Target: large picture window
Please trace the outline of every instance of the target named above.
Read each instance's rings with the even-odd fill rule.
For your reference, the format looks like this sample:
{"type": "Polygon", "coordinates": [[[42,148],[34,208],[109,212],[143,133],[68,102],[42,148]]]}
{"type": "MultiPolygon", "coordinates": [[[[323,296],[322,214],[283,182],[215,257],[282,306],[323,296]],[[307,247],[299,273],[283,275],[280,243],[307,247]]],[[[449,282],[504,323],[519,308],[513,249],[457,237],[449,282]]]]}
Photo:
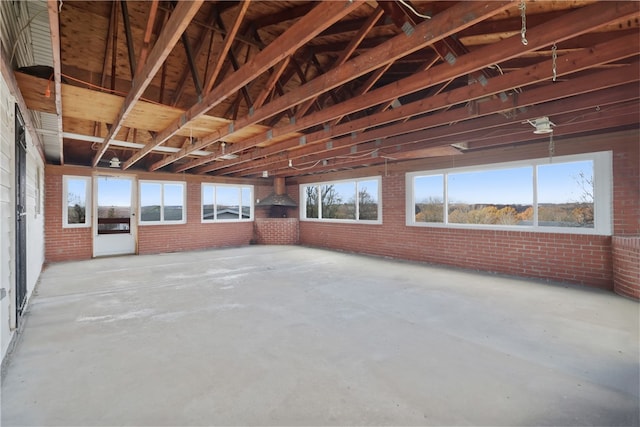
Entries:
{"type": "Polygon", "coordinates": [[[381,222],[380,188],[380,177],[374,177],[355,180],[326,182],[300,185],[301,198],[304,202],[304,206],[301,210],[301,219],[312,220],[375,222],[381,222]]]}
{"type": "Polygon", "coordinates": [[[246,186],[219,184],[214,184],[202,183],[202,222],[227,221],[249,221],[253,220],[253,186],[246,186]]]}
{"type": "Polygon", "coordinates": [[[185,200],[185,183],[181,182],[140,181],[140,224],[186,223],[185,200]]]}
{"type": "Polygon", "coordinates": [[[63,176],[63,227],[91,227],[91,178],[78,176],[63,176]]]}
{"type": "Polygon", "coordinates": [[[461,168],[407,174],[407,224],[418,226],[482,227],[594,234],[611,234],[612,164],[610,151],[580,155],[566,156],[527,161],[488,165],[479,167],[461,168]]]}

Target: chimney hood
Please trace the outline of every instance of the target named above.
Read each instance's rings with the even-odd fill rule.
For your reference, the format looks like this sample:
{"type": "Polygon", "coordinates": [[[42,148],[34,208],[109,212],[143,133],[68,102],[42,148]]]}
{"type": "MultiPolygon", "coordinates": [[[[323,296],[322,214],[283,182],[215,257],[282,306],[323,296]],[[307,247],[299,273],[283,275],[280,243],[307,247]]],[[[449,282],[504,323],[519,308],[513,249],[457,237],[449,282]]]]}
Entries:
{"type": "Polygon", "coordinates": [[[264,206],[276,206],[293,207],[297,207],[297,203],[286,194],[285,179],[284,177],[274,177],[274,192],[265,198],[260,201],[255,205],[259,207],[264,206]]]}

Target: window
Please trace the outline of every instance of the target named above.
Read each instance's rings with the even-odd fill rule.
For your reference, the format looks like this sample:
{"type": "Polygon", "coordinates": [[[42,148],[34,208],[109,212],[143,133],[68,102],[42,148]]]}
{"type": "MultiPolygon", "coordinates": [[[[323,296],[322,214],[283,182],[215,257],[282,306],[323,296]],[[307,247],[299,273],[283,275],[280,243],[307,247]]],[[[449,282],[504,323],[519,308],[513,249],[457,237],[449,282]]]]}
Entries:
{"type": "Polygon", "coordinates": [[[63,210],[63,227],[90,227],[91,223],[90,218],[90,209],[86,209],[91,206],[90,177],[68,176],[63,176],[63,195],[64,199],[63,210]]]}
{"type": "Polygon", "coordinates": [[[491,227],[496,228],[595,234],[611,234],[612,164],[610,151],[590,154],[556,157],[551,162],[548,158],[483,166],[407,174],[407,225],[491,227]]]}
{"type": "Polygon", "coordinates": [[[301,198],[304,202],[304,209],[301,209],[301,219],[314,220],[374,222],[381,222],[380,187],[380,177],[345,181],[338,181],[301,185],[301,198]]]}
{"type": "Polygon", "coordinates": [[[140,181],[140,224],[186,223],[185,202],[185,183],[174,182],[140,181]]]}
{"type": "Polygon", "coordinates": [[[253,186],[246,186],[219,184],[212,184],[202,183],[202,222],[227,221],[249,221],[253,220],[253,186]]]}

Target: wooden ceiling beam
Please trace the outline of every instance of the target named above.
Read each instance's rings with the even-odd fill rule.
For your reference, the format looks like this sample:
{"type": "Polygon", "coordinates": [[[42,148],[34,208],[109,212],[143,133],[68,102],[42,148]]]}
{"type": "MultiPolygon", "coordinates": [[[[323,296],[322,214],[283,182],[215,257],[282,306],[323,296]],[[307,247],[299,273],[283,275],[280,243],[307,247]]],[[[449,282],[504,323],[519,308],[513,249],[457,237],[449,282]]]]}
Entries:
{"type": "Polygon", "coordinates": [[[136,68],[136,64],[135,51],[133,43],[133,39],[127,4],[126,0],[121,0],[121,10],[123,18],[123,24],[125,32],[125,39],[127,47],[127,50],[131,77],[132,81],[135,75],[136,68]]]}
{"type": "Polygon", "coordinates": [[[164,27],[149,56],[140,73],[134,77],[131,89],[127,95],[121,110],[110,128],[108,133],[93,159],[92,163],[93,167],[96,167],[101,158],[108,149],[111,139],[117,134],[126,118],[142,95],[186,28],[201,6],[204,0],[194,0],[186,2],[180,2],[164,27]]]}
{"type": "Polygon", "coordinates": [[[291,58],[292,57],[288,56],[279,63],[271,72],[272,73],[259,94],[253,104],[253,110],[257,109],[261,107],[272,92],[282,74],[290,63],[291,58]]]}
{"type": "MultiPolygon", "coordinates": [[[[237,34],[240,28],[242,22],[250,4],[250,0],[244,0],[240,2],[238,13],[231,28],[228,31],[224,39],[223,45],[216,61],[210,75],[206,77],[206,82],[204,88],[204,93],[207,94],[211,91],[219,74],[223,64],[226,59],[237,34]]],[[[218,26],[224,28],[219,14],[215,17],[218,21],[218,26]]]]}
{"type": "Polygon", "coordinates": [[[269,26],[300,18],[310,12],[314,6],[313,2],[302,4],[302,5],[284,9],[283,11],[261,16],[253,21],[255,29],[260,29],[269,26]]]}
{"type": "MultiPolygon", "coordinates": [[[[554,116],[555,127],[553,133],[554,140],[559,143],[558,137],[579,133],[584,134],[631,125],[637,123],[640,107],[637,102],[628,103],[623,105],[611,105],[601,109],[591,108],[580,111],[575,111],[568,114],[554,116]]],[[[532,140],[531,129],[520,129],[516,132],[500,135],[482,135],[471,138],[466,142],[469,151],[519,143],[532,140]]]]}
{"type": "Polygon", "coordinates": [[[151,39],[153,32],[153,27],[154,27],[158,9],[159,0],[152,0],[150,4],[149,14],[147,18],[147,22],[143,38],[143,42],[140,51],[137,62],[137,66],[135,71],[134,76],[140,73],[143,67],[146,62],[150,49],[151,39]]]}
{"type": "Polygon", "coordinates": [[[53,74],[55,94],[56,121],[57,129],[57,138],[59,146],[60,165],[64,165],[64,150],[63,141],[62,102],[61,79],[61,61],[60,42],[59,19],[59,8],[58,3],[54,0],[48,0],[47,4],[50,30],[53,64],[53,74]]]}
{"type": "MultiPolygon", "coordinates": [[[[510,88],[531,85],[549,79],[549,73],[547,69],[551,64],[547,62],[489,80],[489,84],[485,87],[479,84],[450,91],[450,92],[405,105],[397,109],[337,126],[329,131],[319,131],[305,136],[307,146],[290,152],[289,157],[313,153],[315,144],[375,125],[383,125],[415,114],[441,110],[463,102],[467,99],[476,99],[504,91],[510,88]]],[[[425,128],[468,119],[462,116],[459,109],[454,115],[439,113],[415,119],[407,123],[401,123],[351,136],[342,140],[331,142],[332,148],[340,149],[343,143],[350,146],[378,138],[384,138],[425,128]]],[[[617,43],[610,42],[594,47],[590,55],[584,56],[577,53],[565,58],[564,72],[568,74],[588,68],[595,64],[631,56],[637,51],[639,43],[633,35],[621,38],[617,43]]],[[[600,88],[592,80],[597,79],[600,84],[625,84],[638,78],[635,73],[639,70],[637,63],[622,70],[609,70],[595,76],[589,75],[572,80],[572,84],[563,83],[559,88],[566,91],[553,92],[555,85],[536,91],[543,96],[535,102],[548,102],[552,96],[572,96],[589,87],[600,88]]],[[[299,137],[278,143],[250,155],[242,155],[233,162],[240,163],[252,160],[251,156],[258,158],[276,154],[281,151],[299,147],[299,137]]],[[[491,105],[504,110],[515,108],[509,102],[498,99],[491,101],[491,105]]],[[[221,169],[219,164],[195,170],[200,173],[221,169]]],[[[529,99],[521,93],[511,99],[516,100],[529,99]]],[[[490,114],[501,111],[488,109],[490,114]]],[[[266,159],[260,166],[268,164],[266,159]]]]}
{"type": "MultiPolygon", "coordinates": [[[[189,70],[186,66],[182,72],[170,103],[172,106],[176,106],[184,91],[189,74],[189,70]]],[[[206,27],[202,27],[194,46],[193,53],[194,58],[197,58],[200,54],[204,45],[208,35],[212,37],[214,32],[206,27]]],[[[211,9],[207,21],[212,23],[219,14],[218,4],[215,3],[211,5],[211,9]]]]}
{"type": "MultiPolygon", "coordinates": [[[[345,63],[349,59],[363,39],[364,39],[371,29],[384,13],[384,9],[381,7],[377,7],[366,20],[363,25],[345,48],[331,66],[331,69],[337,68],[345,63]]],[[[319,97],[313,97],[300,105],[295,115],[296,119],[302,117],[309,109],[318,98],[319,97]]],[[[322,99],[319,103],[322,104],[322,99]]]]}
{"type": "MultiPolygon", "coordinates": [[[[388,63],[373,72],[365,82],[354,92],[353,96],[356,97],[363,95],[369,91],[375,84],[386,72],[394,63],[388,63]]],[[[345,116],[343,115],[332,120],[329,124],[329,126],[334,126],[340,123],[345,116]]]]}
{"type": "MultiPolygon", "coordinates": [[[[521,54],[529,50],[535,50],[539,48],[591,30],[600,26],[636,15],[637,11],[633,5],[628,3],[616,3],[615,9],[609,4],[597,3],[563,16],[555,20],[530,29],[528,33],[529,45],[523,46],[519,38],[511,38],[494,45],[479,49],[457,59],[455,68],[446,63],[441,64],[426,72],[419,73],[338,105],[327,108],[310,116],[305,117],[294,124],[284,126],[270,131],[270,137],[280,136],[299,131],[318,124],[324,123],[346,113],[357,111],[394,99],[399,96],[441,83],[470,72],[521,54]]],[[[261,135],[233,145],[232,150],[236,153],[257,145],[269,139],[261,135]]],[[[216,158],[216,153],[179,167],[183,170],[202,165],[216,158]]],[[[228,165],[234,161],[217,162],[216,166],[228,165]]],[[[371,127],[378,123],[372,122],[371,127]]],[[[403,111],[396,109],[392,111],[403,111]]]]}
{"type": "MultiPolygon", "coordinates": [[[[187,65],[186,69],[190,70],[196,93],[199,99],[202,95],[203,89],[202,84],[200,80],[198,71],[196,63],[196,57],[193,51],[188,37],[186,33],[187,32],[183,32],[181,38],[187,59],[187,65]]],[[[176,98],[174,92],[174,100],[176,98]]]]}
{"type": "MultiPolygon", "coordinates": [[[[156,146],[161,144],[185,126],[190,121],[204,114],[251,81],[286,57],[290,55],[324,29],[359,7],[364,2],[360,0],[344,2],[335,1],[318,3],[310,12],[294,24],[272,43],[267,46],[239,70],[224,80],[223,84],[219,85],[206,95],[202,101],[194,105],[173,123],[157,135],[152,142],[125,162],[124,167],[129,167],[149,152],[156,146]]],[[[177,154],[153,165],[154,170],[164,166],[189,154],[189,150],[183,150],[177,154]]],[[[196,143],[204,146],[209,145],[213,141],[206,144],[196,143]]]]}
{"type": "MultiPolygon", "coordinates": [[[[417,26],[411,36],[399,35],[371,50],[367,55],[359,56],[307,83],[264,106],[251,115],[237,121],[234,125],[235,130],[257,123],[307,99],[327,91],[376,69],[405,55],[409,54],[452,34],[464,27],[487,18],[513,6],[512,2],[500,2],[496,1],[485,4],[470,2],[461,2],[429,21],[417,26]]],[[[339,108],[339,113],[315,124],[321,123],[357,110],[351,107],[358,99],[354,98],[348,101],[325,109],[311,116],[318,117],[328,110],[335,111],[339,108]]],[[[231,132],[219,132],[199,141],[196,145],[200,148],[211,144],[225,137],[231,132]]],[[[228,148],[235,153],[256,146],[251,139],[245,143],[237,143],[228,148]]],[[[192,162],[177,169],[185,170],[206,163],[206,159],[200,163],[192,162]]],[[[307,123],[313,120],[306,116],[299,121],[307,123]]],[[[169,163],[159,162],[155,166],[162,167],[169,163]]],[[[214,154],[208,161],[216,159],[214,154]]],[[[395,86],[385,90],[395,90],[395,86]]]]}
{"type": "MultiPolygon", "coordinates": [[[[358,145],[356,151],[352,148],[341,148],[324,155],[308,156],[292,162],[303,170],[306,165],[313,165],[326,159],[328,165],[318,165],[312,168],[314,173],[319,173],[339,167],[356,167],[374,163],[383,163],[386,159],[395,160],[394,155],[399,153],[401,158],[406,158],[405,154],[416,153],[420,158],[420,151],[432,149],[462,142],[468,143],[469,149],[487,148],[491,146],[512,144],[548,137],[534,135],[531,127],[521,122],[550,114],[558,125],[554,129],[554,136],[602,130],[603,126],[599,121],[605,118],[597,113],[607,111],[606,126],[610,128],[637,123],[637,114],[633,116],[638,106],[632,104],[638,100],[637,90],[634,95],[633,85],[626,85],[615,89],[614,94],[606,94],[606,90],[578,96],[570,112],[566,111],[565,99],[532,107],[523,113],[509,118],[500,116],[476,118],[457,124],[415,133],[388,138],[380,143],[370,142],[358,145]],[[619,99],[621,95],[630,100],[621,103],[619,99]],[[580,120],[580,116],[592,116],[587,120],[580,120]],[[632,105],[626,105],[630,101],[632,105]]],[[[271,167],[259,167],[230,175],[244,177],[261,174],[263,170],[267,170],[270,176],[289,176],[298,175],[295,169],[289,168],[288,160],[280,160],[271,167]]]]}

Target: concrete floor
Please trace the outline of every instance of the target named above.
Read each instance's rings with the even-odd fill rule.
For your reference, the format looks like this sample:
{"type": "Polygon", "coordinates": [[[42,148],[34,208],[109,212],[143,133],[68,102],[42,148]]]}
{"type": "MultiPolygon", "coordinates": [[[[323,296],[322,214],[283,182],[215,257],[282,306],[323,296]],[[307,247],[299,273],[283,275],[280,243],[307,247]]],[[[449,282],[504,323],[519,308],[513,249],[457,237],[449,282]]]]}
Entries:
{"type": "Polygon", "coordinates": [[[52,265],[45,270],[29,310],[25,330],[11,358],[2,386],[2,425],[562,425],[639,425],[639,304],[613,294],[576,287],[481,274],[299,247],[254,246],[241,248],[149,256],[118,257],[52,265]]]}

